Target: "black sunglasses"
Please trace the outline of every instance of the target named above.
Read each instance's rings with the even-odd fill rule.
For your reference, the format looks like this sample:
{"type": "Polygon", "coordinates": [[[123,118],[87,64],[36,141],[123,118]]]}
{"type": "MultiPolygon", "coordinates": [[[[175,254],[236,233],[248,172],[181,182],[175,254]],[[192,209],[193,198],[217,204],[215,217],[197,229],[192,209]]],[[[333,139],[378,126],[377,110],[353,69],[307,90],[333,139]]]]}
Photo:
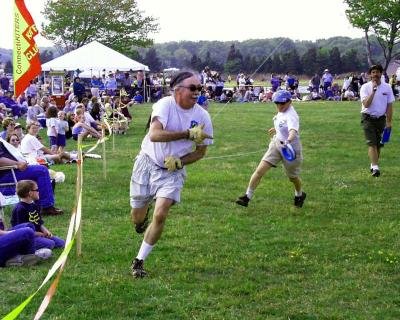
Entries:
{"type": "Polygon", "coordinates": [[[195,92],[197,89],[197,91],[201,91],[203,88],[203,86],[201,85],[196,85],[192,84],[188,86],[179,86],[177,87],[182,87],[188,89],[193,92],[195,92]]]}

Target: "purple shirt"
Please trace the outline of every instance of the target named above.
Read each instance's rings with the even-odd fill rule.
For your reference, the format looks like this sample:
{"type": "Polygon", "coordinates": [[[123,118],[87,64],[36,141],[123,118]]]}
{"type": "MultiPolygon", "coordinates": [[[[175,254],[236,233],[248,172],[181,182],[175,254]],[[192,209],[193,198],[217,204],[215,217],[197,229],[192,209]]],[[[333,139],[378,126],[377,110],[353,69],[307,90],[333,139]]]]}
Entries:
{"type": "Polygon", "coordinates": [[[322,81],[325,83],[332,83],[333,79],[333,76],[329,73],[325,73],[322,77],[322,81]]]}

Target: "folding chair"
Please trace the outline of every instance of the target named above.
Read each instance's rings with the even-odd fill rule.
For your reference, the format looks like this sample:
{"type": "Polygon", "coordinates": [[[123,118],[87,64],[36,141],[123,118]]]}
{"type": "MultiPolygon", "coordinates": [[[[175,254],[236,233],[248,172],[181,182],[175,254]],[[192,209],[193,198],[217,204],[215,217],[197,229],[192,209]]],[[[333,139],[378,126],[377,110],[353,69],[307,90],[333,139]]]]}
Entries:
{"type": "Polygon", "coordinates": [[[2,166],[1,168],[0,166],[0,171],[10,170],[12,174],[13,180],[12,182],[6,182],[0,183],[0,220],[1,218],[5,223],[4,215],[4,211],[5,207],[14,205],[19,202],[19,199],[17,193],[16,195],[16,190],[17,180],[15,174],[14,169],[16,169],[16,166],[2,166]],[[3,187],[4,188],[8,187],[6,188],[13,187],[14,187],[14,193],[10,195],[3,195],[2,191],[4,191],[3,187]]]}

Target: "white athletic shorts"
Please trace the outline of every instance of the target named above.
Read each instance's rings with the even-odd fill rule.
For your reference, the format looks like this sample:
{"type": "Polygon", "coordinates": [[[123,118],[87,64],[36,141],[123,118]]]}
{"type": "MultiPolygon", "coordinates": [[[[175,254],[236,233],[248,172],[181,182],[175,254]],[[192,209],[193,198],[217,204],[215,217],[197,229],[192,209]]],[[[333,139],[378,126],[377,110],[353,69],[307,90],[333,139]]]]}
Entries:
{"type": "Polygon", "coordinates": [[[180,203],[180,196],[184,183],[186,175],[185,168],[171,172],[164,168],[162,168],[157,165],[145,154],[139,154],[136,158],[132,173],[130,185],[130,203],[132,208],[141,208],[143,207],[154,199],[159,197],[171,199],[176,203],[180,203]]]}
{"type": "Polygon", "coordinates": [[[275,168],[279,162],[282,161],[283,165],[286,175],[290,178],[295,178],[299,176],[302,162],[303,162],[302,147],[300,139],[295,139],[291,144],[296,153],[296,159],[292,161],[288,161],[282,156],[281,151],[283,144],[274,136],[271,141],[268,148],[267,152],[263,156],[262,160],[268,162],[275,168]]]}

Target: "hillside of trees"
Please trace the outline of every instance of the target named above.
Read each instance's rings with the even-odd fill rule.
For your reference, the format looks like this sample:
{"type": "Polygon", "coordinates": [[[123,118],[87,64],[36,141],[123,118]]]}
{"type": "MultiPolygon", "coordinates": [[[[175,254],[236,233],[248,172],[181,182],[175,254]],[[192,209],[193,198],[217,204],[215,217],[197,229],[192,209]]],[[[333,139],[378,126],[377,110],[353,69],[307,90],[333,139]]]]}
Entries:
{"type": "MultiPolygon", "coordinates": [[[[368,67],[364,38],[354,39],[346,37],[334,37],[315,41],[294,41],[288,38],[258,39],[253,39],[240,42],[205,41],[194,42],[190,41],[172,42],[157,44],[147,49],[137,48],[138,54],[135,58],[148,65],[152,71],[159,71],[165,68],[173,67],[200,70],[207,66],[217,71],[225,73],[236,73],[241,71],[249,74],[256,73],[283,73],[288,71],[297,74],[313,75],[316,71],[320,73],[323,69],[328,68],[336,74],[365,71],[368,67]]],[[[372,41],[372,53],[378,62],[382,54],[381,50],[376,41],[372,41]]]]}
{"type": "MultiPolygon", "coordinates": [[[[188,68],[195,70],[201,70],[206,66],[221,73],[232,74],[243,72],[248,74],[259,73],[280,73],[291,72],[298,75],[306,75],[310,76],[317,72],[321,73],[323,69],[328,68],[335,74],[365,71],[368,67],[364,38],[353,39],[346,37],[334,37],[315,41],[294,41],[288,38],[258,39],[252,39],[244,41],[201,41],[195,42],[187,41],[156,44],[149,48],[136,48],[137,53],[130,57],[149,66],[151,72],[157,72],[169,67],[188,68]]],[[[6,64],[7,73],[12,71],[12,50],[0,49],[0,61],[6,64]]],[[[60,54],[53,48],[40,48],[41,61],[44,63],[53,59],[60,54]]],[[[380,61],[382,54],[381,49],[373,39],[372,44],[372,54],[376,61],[380,61]]]]}

